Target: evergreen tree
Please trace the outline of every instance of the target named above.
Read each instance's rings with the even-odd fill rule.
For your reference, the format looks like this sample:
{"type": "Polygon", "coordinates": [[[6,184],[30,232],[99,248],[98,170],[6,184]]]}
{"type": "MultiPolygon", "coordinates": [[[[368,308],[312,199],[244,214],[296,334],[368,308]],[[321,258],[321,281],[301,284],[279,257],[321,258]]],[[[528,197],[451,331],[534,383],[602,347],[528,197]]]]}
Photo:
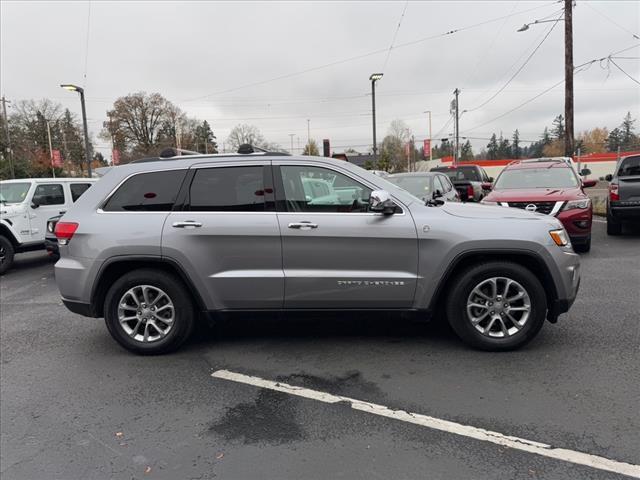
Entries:
{"type": "Polygon", "coordinates": [[[618,128],[614,128],[609,134],[607,141],[607,148],[609,152],[616,152],[620,146],[620,149],[623,145],[622,138],[622,131],[618,128]]]}
{"type": "Polygon", "coordinates": [[[218,153],[218,146],[216,141],[216,137],[213,133],[209,124],[205,119],[201,125],[196,126],[194,134],[195,134],[196,150],[200,153],[218,153]]]}
{"type": "Polygon", "coordinates": [[[473,153],[471,144],[469,140],[468,140],[462,145],[461,150],[460,159],[463,160],[472,160],[474,156],[473,153]]]}
{"type": "Polygon", "coordinates": [[[498,149],[497,158],[502,159],[509,158],[511,153],[511,149],[510,144],[508,139],[503,137],[502,132],[498,141],[498,149]]]}
{"type": "Polygon", "coordinates": [[[564,117],[562,115],[558,115],[554,120],[553,123],[552,136],[557,140],[564,139],[565,135],[564,117]]]}
{"type": "Polygon", "coordinates": [[[638,140],[638,136],[634,132],[634,125],[636,120],[631,117],[631,113],[629,111],[625,117],[620,127],[621,135],[621,141],[623,148],[629,150],[635,147],[638,140]]]}
{"type": "Polygon", "coordinates": [[[512,156],[517,159],[520,158],[520,157],[522,153],[522,149],[520,148],[519,133],[518,129],[516,129],[513,134],[512,141],[512,156]]]}
{"type": "Polygon", "coordinates": [[[498,143],[495,132],[491,137],[490,141],[487,145],[487,155],[489,159],[497,159],[498,157],[499,147],[498,143]]]}

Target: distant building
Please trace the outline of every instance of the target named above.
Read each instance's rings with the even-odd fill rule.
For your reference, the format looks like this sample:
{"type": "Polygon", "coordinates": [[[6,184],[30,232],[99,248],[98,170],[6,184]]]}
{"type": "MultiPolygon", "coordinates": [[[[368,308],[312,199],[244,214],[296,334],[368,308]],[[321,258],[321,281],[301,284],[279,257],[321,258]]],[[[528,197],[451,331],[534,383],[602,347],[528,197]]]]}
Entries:
{"type": "Polygon", "coordinates": [[[335,153],[331,156],[334,158],[344,160],[355,165],[365,168],[365,164],[372,165],[374,164],[374,158],[373,154],[347,153],[335,153]]]}

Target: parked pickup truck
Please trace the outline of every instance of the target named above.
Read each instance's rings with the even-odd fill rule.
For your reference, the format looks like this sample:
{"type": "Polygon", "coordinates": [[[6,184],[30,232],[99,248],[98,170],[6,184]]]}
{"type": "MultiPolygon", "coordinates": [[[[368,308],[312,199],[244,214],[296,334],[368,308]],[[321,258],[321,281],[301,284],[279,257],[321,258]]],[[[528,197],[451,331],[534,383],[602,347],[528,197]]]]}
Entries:
{"type": "Polygon", "coordinates": [[[474,165],[436,167],[431,169],[432,172],[438,172],[445,173],[452,182],[459,194],[460,198],[463,202],[480,202],[488,192],[483,186],[483,184],[489,184],[493,182],[493,178],[488,176],[484,168],[474,165]]]}
{"type": "Polygon", "coordinates": [[[609,189],[609,194],[607,200],[607,233],[610,235],[620,235],[622,232],[622,227],[623,223],[631,223],[640,224],[640,155],[623,157],[618,166],[614,175],[606,175],[606,180],[610,182],[609,189]]]}

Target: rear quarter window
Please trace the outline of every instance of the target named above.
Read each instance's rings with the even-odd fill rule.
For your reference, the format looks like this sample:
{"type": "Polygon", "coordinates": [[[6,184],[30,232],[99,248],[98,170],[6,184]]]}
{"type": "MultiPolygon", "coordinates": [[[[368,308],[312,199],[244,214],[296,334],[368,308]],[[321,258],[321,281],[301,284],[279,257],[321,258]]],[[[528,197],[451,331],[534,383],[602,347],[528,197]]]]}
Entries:
{"type": "Polygon", "coordinates": [[[636,176],[640,176],[640,156],[636,156],[634,157],[630,157],[625,159],[621,164],[618,171],[618,177],[636,176]]]}
{"type": "Polygon", "coordinates": [[[172,170],[167,171],[136,174],[125,181],[107,201],[102,209],[109,212],[142,211],[171,211],[187,170],[172,170]]]}

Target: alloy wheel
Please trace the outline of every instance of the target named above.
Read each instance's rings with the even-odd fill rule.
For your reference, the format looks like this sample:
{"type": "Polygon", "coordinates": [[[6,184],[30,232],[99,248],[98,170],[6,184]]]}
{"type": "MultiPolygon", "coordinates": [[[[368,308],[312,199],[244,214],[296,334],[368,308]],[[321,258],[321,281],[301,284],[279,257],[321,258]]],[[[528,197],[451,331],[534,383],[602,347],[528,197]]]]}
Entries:
{"type": "Polygon", "coordinates": [[[161,340],[170,332],[174,325],[175,317],[175,307],[170,297],[162,290],[152,285],[138,285],[127,290],[122,296],[118,304],[118,318],[120,326],[128,336],[137,341],[145,343],[161,340]]]}

